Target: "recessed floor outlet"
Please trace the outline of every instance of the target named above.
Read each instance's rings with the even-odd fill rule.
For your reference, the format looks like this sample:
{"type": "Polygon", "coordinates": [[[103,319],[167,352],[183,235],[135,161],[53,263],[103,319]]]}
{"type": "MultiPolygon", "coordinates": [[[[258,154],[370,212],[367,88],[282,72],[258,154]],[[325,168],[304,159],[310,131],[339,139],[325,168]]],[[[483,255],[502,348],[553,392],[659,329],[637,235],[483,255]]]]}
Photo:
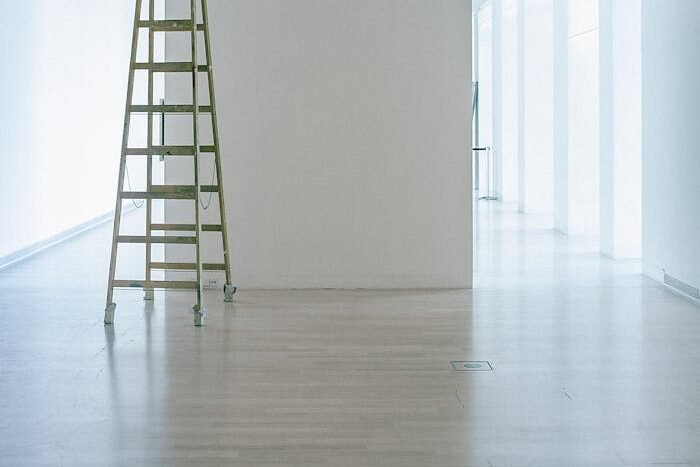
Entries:
{"type": "Polygon", "coordinates": [[[450,361],[453,371],[493,371],[493,366],[487,361],[450,361]]]}

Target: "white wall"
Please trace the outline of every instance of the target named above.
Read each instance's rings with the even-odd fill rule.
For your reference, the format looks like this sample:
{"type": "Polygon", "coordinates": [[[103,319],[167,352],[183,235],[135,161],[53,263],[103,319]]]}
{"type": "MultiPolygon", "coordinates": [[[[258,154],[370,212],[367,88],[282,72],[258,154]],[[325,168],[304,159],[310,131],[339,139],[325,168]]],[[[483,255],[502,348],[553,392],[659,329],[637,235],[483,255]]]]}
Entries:
{"type": "Polygon", "coordinates": [[[4,92],[0,109],[0,258],[113,210],[119,154],[133,11],[133,3],[120,0],[58,2],[51,0],[35,0],[19,2],[3,2],[3,17],[8,18],[0,32],[0,83],[4,92]]]}
{"type": "Polygon", "coordinates": [[[643,257],[646,274],[659,278],[661,269],[695,287],[700,287],[700,218],[699,214],[700,190],[700,91],[697,78],[700,74],[700,62],[698,58],[698,38],[700,34],[700,3],[696,0],[642,0],[642,74],[643,193],[643,257]]]}
{"type": "MultiPolygon", "coordinates": [[[[210,0],[213,54],[234,277],[241,287],[460,287],[471,286],[472,250],[470,139],[471,5],[467,0],[361,0],[350,2],[338,0],[210,0]]],[[[186,98],[166,84],[167,100],[186,98]]],[[[178,177],[177,169],[166,168],[166,177],[178,177]]]]}

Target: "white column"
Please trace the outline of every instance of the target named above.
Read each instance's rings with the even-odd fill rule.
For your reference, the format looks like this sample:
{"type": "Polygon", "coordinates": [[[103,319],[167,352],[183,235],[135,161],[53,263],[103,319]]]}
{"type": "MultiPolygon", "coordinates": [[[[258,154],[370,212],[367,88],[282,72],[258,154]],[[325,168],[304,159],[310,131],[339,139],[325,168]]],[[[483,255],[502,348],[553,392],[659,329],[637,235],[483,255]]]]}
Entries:
{"type": "Polygon", "coordinates": [[[492,7],[492,117],[492,150],[494,177],[494,191],[499,200],[503,200],[503,162],[502,127],[503,123],[502,82],[502,24],[503,0],[493,0],[492,7]]]}
{"type": "Polygon", "coordinates": [[[501,180],[502,178],[501,193],[503,202],[516,202],[518,198],[518,63],[518,15],[517,0],[500,0],[502,5],[501,14],[501,96],[501,125],[500,134],[501,180]]]}
{"type": "Polygon", "coordinates": [[[641,72],[641,0],[600,0],[600,176],[600,222],[601,250],[606,255],[617,258],[641,257],[641,233],[642,229],[641,170],[641,95],[642,91],[641,72]]]}
{"type": "Polygon", "coordinates": [[[520,85],[520,115],[519,140],[520,198],[519,203],[521,211],[539,213],[551,213],[553,209],[553,71],[553,0],[521,0],[518,5],[522,28],[520,48],[522,73],[519,69],[520,85]]]}
{"type": "Polygon", "coordinates": [[[568,192],[569,188],[568,155],[568,8],[568,0],[554,0],[554,85],[553,89],[554,95],[554,192],[554,228],[564,233],[568,233],[569,229],[568,218],[568,192]]]}
{"type": "Polygon", "coordinates": [[[599,0],[600,50],[600,154],[600,247],[603,254],[614,257],[615,253],[615,241],[614,236],[615,217],[614,200],[615,196],[614,143],[614,87],[613,78],[614,74],[613,51],[613,2],[609,0],[599,0]]]}
{"type": "Polygon", "coordinates": [[[517,158],[518,202],[519,210],[525,212],[525,126],[524,122],[525,116],[525,99],[524,95],[525,91],[525,0],[517,0],[516,22],[517,36],[517,112],[517,158]]]}
{"type": "MultiPolygon", "coordinates": [[[[478,61],[479,65],[477,78],[479,85],[479,146],[494,147],[493,133],[495,120],[493,101],[494,93],[493,60],[494,55],[493,50],[493,4],[485,1],[479,8],[477,12],[478,61]]],[[[493,154],[482,152],[476,154],[476,158],[479,162],[478,178],[479,184],[479,196],[492,196],[495,188],[494,165],[493,154]]]]}
{"type": "Polygon", "coordinates": [[[599,235],[600,190],[599,99],[599,80],[598,4],[594,0],[569,0],[568,9],[568,95],[568,159],[567,163],[568,177],[568,223],[567,234],[599,235]]]}
{"type": "Polygon", "coordinates": [[[554,224],[556,229],[566,234],[598,235],[599,197],[599,151],[598,134],[599,130],[598,87],[598,5],[590,0],[554,0],[554,28],[553,32],[554,72],[553,92],[554,96],[554,224]]]}

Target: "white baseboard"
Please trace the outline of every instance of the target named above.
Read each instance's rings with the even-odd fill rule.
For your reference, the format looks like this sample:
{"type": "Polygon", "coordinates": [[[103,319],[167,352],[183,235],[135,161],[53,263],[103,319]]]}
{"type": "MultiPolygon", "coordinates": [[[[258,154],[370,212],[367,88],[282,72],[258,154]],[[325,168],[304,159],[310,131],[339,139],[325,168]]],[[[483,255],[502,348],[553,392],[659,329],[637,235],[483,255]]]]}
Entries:
{"type": "Polygon", "coordinates": [[[233,271],[233,284],[241,289],[270,290],[306,289],[310,290],[325,289],[332,289],[399,290],[403,289],[420,290],[443,289],[472,289],[472,284],[468,278],[457,278],[453,276],[425,275],[421,274],[411,275],[376,275],[364,277],[360,277],[353,275],[341,275],[337,276],[327,275],[320,276],[314,275],[276,275],[270,276],[264,275],[239,273],[233,271]]]}
{"type": "MultiPolygon", "coordinates": [[[[79,225],[61,232],[46,239],[33,244],[14,252],[0,258],[0,269],[2,269],[32,256],[48,248],[77,236],[96,227],[112,220],[114,215],[112,211],[104,214],[79,225]]],[[[124,214],[134,209],[133,207],[125,207],[122,212],[124,214]]]]}

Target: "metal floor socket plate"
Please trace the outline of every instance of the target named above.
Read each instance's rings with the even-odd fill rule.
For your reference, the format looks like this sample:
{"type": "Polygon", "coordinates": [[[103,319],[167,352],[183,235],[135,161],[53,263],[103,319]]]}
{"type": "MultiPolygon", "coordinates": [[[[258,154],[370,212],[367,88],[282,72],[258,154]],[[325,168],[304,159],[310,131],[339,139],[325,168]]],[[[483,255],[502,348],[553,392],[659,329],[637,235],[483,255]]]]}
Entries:
{"type": "Polygon", "coordinates": [[[492,365],[487,361],[450,361],[453,371],[493,371],[492,365]]]}

